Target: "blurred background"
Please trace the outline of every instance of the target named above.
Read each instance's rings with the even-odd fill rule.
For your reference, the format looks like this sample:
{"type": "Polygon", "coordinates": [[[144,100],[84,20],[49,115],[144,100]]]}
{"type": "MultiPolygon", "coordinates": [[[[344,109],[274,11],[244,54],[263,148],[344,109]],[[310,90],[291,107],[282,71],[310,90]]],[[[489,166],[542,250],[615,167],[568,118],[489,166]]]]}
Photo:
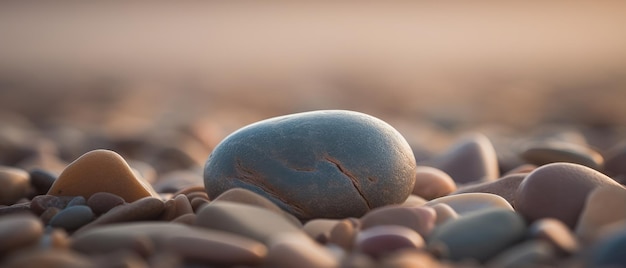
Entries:
{"type": "MultiPolygon", "coordinates": [[[[434,150],[447,146],[446,142],[432,142],[435,137],[470,129],[506,129],[517,134],[546,125],[568,125],[596,129],[611,129],[622,134],[626,117],[626,1],[340,1],[301,2],[265,1],[143,1],[71,2],[3,1],[0,5],[0,130],[5,140],[16,139],[11,129],[44,130],[56,143],[96,134],[121,140],[149,136],[162,143],[173,139],[169,129],[182,130],[200,140],[209,150],[227,134],[249,123],[277,115],[320,109],[349,109],[368,113],[389,122],[414,143],[430,143],[434,150]]],[[[203,151],[198,153],[198,160],[207,157],[203,151]]]]}

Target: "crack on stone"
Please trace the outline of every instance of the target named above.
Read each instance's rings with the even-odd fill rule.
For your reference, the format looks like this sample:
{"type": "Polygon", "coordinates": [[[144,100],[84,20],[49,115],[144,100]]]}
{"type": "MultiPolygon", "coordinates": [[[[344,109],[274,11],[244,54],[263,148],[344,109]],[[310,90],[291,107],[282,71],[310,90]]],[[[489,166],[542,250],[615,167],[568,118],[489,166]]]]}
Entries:
{"type": "Polygon", "coordinates": [[[344,168],[340,161],[336,159],[329,156],[324,156],[324,160],[325,160],[335,165],[340,172],[345,175],[349,179],[356,190],[360,196],[361,196],[365,203],[368,209],[371,210],[372,208],[371,204],[369,202],[365,197],[361,189],[361,185],[359,181],[351,172],[344,168]]]}
{"type": "Polygon", "coordinates": [[[263,177],[257,172],[253,170],[247,168],[242,164],[241,160],[237,158],[235,167],[241,181],[248,184],[258,187],[273,198],[280,201],[284,204],[292,209],[296,213],[298,218],[303,218],[308,217],[308,213],[306,213],[305,209],[298,205],[285,199],[278,194],[277,191],[272,188],[270,184],[264,183],[263,177]]]}

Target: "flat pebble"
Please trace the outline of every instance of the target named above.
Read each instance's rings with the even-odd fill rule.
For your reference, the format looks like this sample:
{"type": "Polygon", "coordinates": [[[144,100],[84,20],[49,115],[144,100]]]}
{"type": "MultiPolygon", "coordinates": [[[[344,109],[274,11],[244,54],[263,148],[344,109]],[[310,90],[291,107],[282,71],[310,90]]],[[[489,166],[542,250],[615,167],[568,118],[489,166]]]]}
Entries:
{"type": "Polygon", "coordinates": [[[459,217],[458,213],[451,207],[447,204],[443,203],[439,203],[431,206],[435,211],[436,213],[436,217],[435,226],[441,225],[442,223],[455,219],[459,217]]]}
{"type": "Polygon", "coordinates": [[[225,201],[219,202],[212,202],[201,209],[197,213],[197,220],[196,225],[205,228],[229,232],[237,234],[267,243],[271,237],[286,232],[294,232],[303,234],[299,227],[295,225],[280,215],[272,211],[254,206],[225,201]]]}
{"type": "Polygon", "coordinates": [[[431,200],[440,197],[445,196],[456,190],[457,186],[453,179],[447,174],[441,170],[436,168],[425,166],[418,166],[416,170],[416,182],[412,194],[419,196],[427,200],[431,200]]]}
{"type": "Polygon", "coordinates": [[[4,267],[73,267],[77,268],[82,267],[96,267],[96,264],[88,258],[80,254],[63,249],[55,249],[51,250],[29,251],[20,252],[19,254],[13,255],[5,261],[0,264],[4,267]]]}
{"type": "Polygon", "coordinates": [[[207,160],[204,171],[205,186],[210,197],[214,198],[231,188],[246,188],[264,196],[299,219],[360,217],[371,209],[386,205],[403,203],[414,188],[416,163],[412,150],[402,135],[388,124],[372,116],[351,111],[327,110],[301,113],[272,118],[249,125],[231,134],[217,145],[207,160]]]}
{"type": "Polygon", "coordinates": [[[270,210],[285,216],[288,220],[299,226],[302,224],[296,217],[289,213],[283,210],[271,201],[265,197],[261,195],[247,189],[241,188],[234,188],[228,190],[216,197],[213,201],[227,201],[251,205],[256,206],[270,210]]]}
{"type": "Polygon", "coordinates": [[[559,220],[549,218],[545,218],[536,221],[531,224],[528,229],[528,233],[530,238],[546,241],[554,247],[556,253],[563,256],[572,255],[579,252],[581,246],[577,238],[569,228],[559,220]]]}
{"type": "Polygon", "coordinates": [[[107,212],[111,209],[117,206],[125,204],[125,202],[123,198],[117,195],[111,193],[105,192],[99,192],[94,194],[87,200],[87,204],[93,211],[97,215],[103,214],[107,212]]]}
{"type": "Polygon", "coordinates": [[[452,145],[450,149],[440,156],[432,160],[433,161],[430,165],[443,171],[447,174],[457,183],[462,184],[479,181],[494,180],[499,177],[499,168],[495,150],[491,142],[485,135],[476,133],[465,136],[452,145]]]}
{"type": "Polygon", "coordinates": [[[99,149],[88,152],[83,155],[67,166],[59,176],[50,189],[48,195],[65,196],[82,196],[87,199],[92,195],[99,192],[109,192],[118,195],[128,202],[132,202],[144,197],[153,196],[158,196],[150,185],[137,178],[125,160],[118,154],[112,151],[99,149]]]}
{"type": "Polygon", "coordinates": [[[487,193],[494,194],[500,196],[506,200],[514,207],[515,201],[515,196],[517,189],[519,185],[527,175],[523,173],[514,173],[503,177],[493,181],[484,182],[465,186],[450,194],[452,195],[464,193],[487,193]]]}
{"type": "Polygon", "coordinates": [[[587,198],[591,191],[600,186],[620,186],[614,180],[599,172],[585,166],[569,163],[555,163],[542,166],[529,173],[519,186],[515,196],[515,210],[531,222],[535,220],[548,217],[555,218],[566,224],[569,228],[574,229],[587,198]]]}
{"type": "Polygon", "coordinates": [[[31,245],[36,244],[43,234],[44,230],[42,223],[40,222],[38,218],[32,215],[21,214],[10,217],[4,217],[0,218],[0,256],[12,251],[31,245]]]}
{"type": "Polygon", "coordinates": [[[412,194],[400,205],[405,206],[413,207],[423,205],[428,201],[423,198],[419,196],[412,194]]]}
{"type": "Polygon", "coordinates": [[[57,177],[56,175],[48,171],[36,168],[29,171],[31,185],[33,186],[37,195],[43,195],[47,193],[57,177]]]}
{"type": "Polygon", "coordinates": [[[432,231],[435,225],[436,217],[436,213],[434,209],[426,206],[422,207],[387,206],[375,209],[369,212],[361,218],[361,229],[364,230],[383,225],[393,225],[406,227],[418,233],[423,237],[427,237],[432,231]]]}
{"type": "Polygon", "coordinates": [[[425,243],[423,238],[418,233],[413,230],[403,226],[393,225],[382,225],[360,231],[356,236],[355,245],[356,250],[377,258],[395,251],[402,249],[420,249],[424,248],[425,243]]]}
{"type": "Polygon", "coordinates": [[[497,256],[493,258],[487,263],[487,267],[500,268],[512,268],[535,267],[541,267],[545,266],[550,267],[555,257],[553,248],[550,244],[544,241],[536,240],[535,241],[531,240],[519,244],[507,249],[497,256]]]}
{"type": "Polygon", "coordinates": [[[577,224],[575,230],[577,236],[586,241],[593,241],[603,228],[614,223],[622,221],[626,221],[626,189],[621,186],[611,186],[599,187],[592,191],[587,198],[581,213],[577,224]]]}
{"type": "Polygon", "coordinates": [[[456,261],[467,259],[474,259],[482,262],[487,260],[496,255],[508,247],[522,240],[526,232],[526,224],[521,216],[512,211],[507,209],[496,208],[494,209],[487,209],[468,214],[457,219],[449,221],[439,226],[432,232],[427,244],[429,249],[436,252],[444,258],[456,261]]]}
{"type": "Polygon", "coordinates": [[[49,224],[53,227],[63,228],[68,231],[72,231],[77,229],[90,222],[95,218],[95,216],[90,207],[83,205],[76,205],[74,206],[70,206],[60,211],[50,219],[49,224]]]}
{"type": "Polygon", "coordinates": [[[151,197],[146,197],[136,201],[115,207],[88,224],[79,229],[78,231],[82,231],[97,226],[105,224],[125,222],[151,220],[157,219],[164,209],[164,202],[159,199],[151,197]]]}
{"type": "Polygon", "coordinates": [[[604,160],[601,154],[594,150],[588,147],[574,143],[552,140],[548,140],[542,141],[529,142],[519,155],[529,163],[540,166],[551,163],[562,162],[568,162],[583,165],[596,170],[601,170],[604,164],[604,160]]]}
{"type": "Polygon", "coordinates": [[[463,193],[461,194],[451,195],[431,200],[424,205],[431,206],[442,203],[448,205],[456,212],[461,215],[485,209],[498,208],[507,209],[513,211],[513,209],[509,202],[502,197],[498,195],[486,193],[463,193]]]}
{"type": "Polygon", "coordinates": [[[269,249],[267,259],[265,263],[268,267],[285,268],[297,267],[308,268],[317,268],[315,267],[325,268],[338,267],[338,261],[331,252],[318,244],[304,234],[286,232],[273,237],[268,241],[269,249]]]}
{"type": "Polygon", "coordinates": [[[29,204],[30,203],[18,203],[10,206],[3,206],[5,207],[0,206],[0,216],[2,216],[14,214],[30,214],[31,210],[29,204]]]}
{"type": "Polygon", "coordinates": [[[28,190],[30,185],[30,177],[29,173],[21,169],[4,166],[0,166],[0,205],[11,205],[20,199],[26,196],[28,190]]]}

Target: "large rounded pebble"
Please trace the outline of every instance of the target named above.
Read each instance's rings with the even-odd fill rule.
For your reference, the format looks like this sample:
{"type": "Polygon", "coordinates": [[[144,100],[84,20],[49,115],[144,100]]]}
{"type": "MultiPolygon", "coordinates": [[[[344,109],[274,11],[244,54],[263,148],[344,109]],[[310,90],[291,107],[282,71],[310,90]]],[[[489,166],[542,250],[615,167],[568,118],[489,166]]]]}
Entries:
{"type": "Polygon", "coordinates": [[[93,220],[95,216],[91,209],[87,206],[81,205],[77,205],[68,207],[58,212],[55,216],[50,219],[49,223],[52,227],[56,227],[66,229],[64,230],[72,231],[77,229],[93,220]]]}
{"type": "Polygon", "coordinates": [[[436,217],[435,226],[438,226],[442,224],[447,221],[455,219],[459,217],[458,213],[451,207],[448,204],[444,203],[438,203],[440,204],[435,204],[431,206],[435,211],[436,213],[436,217]]]}
{"type": "Polygon", "coordinates": [[[317,268],[315,267],[325,268],[338,267],[338,261],[330,251],[316,243],[304,234],[292,233],[289,232],[276,235],[269,242],[269,252],[265,263],[268,267],[285,268],[297,267],[308,268],[317,268]]]}
{"type": "Polygon", "coordinates": [[[589,259],[588,267],[623,267],[626,262],[626,225],[622,223],[618,230],[611,232],[594,244],[591,250],[591,255],[589,259]]]}
{"type": "Polygon", "coordinates": [[[529,226],[528,231],[530,237],[548,242],[553,246],[557,254],[562,255],[572,255],[578,252],[581,247],[577,239],[569,228],[559,220],[549,218],[545,218],[536,221],[529,226]]]}
{"type": "Polygon", "coordinates": [[[449,221],[437,227],[431,234],[428,240],[428,247],[445,258],[457,261],[465,259],[474,259],[480,261],[485,261],[499,253],[504,249],[523,239],[526,231],[526,225],[522,217],[510,210],[498,208],[484,210],[468,214],[455,220],[449,221]]]}
{"type": "Polygon", "coordinates": [[[512,207],[507,200],[498,195],[486,193],[462,193],[464,194],[459,194],[447,196],[435,199],[428,202],[424,205],[431,206],[442,203],[448,205],[460,215],[462,215],[473,212],[486,209],[495,208],[507,209],[513,211],[512,207]]]}
{"type": "Polygon", "coordinates": [[[146,197],[130,203],[115,207],[99,217],[95,220],[76,231],[81,231],[101,225],[105,224],[147,220],[154,220],[164,211],[164,202],[159,199],[151,197],[146,197]]]}
{"type": "Polygon", "coordinates": [[[117,195],[111,193],[105,192],[99,192],[94,194],[87,200],[87,204],[93,211],[97,215],[103,214],[107,212],[111,209],[117,206],[125,204],[125,202],[123,198],[117,195]]]}
{"type": "Polygon", "coordinates": [[[82,196],[87,199],[92,195],[99,192],[109,192],[118,195],[128,202],[132,202],[144,197],[153,196],[158,196],[154,191],[150,185],[137,178],[125,160],[118,154],[112,151],[99,149],[88,152],[83,155],[67,166],[59,176],[50,189],[48,195],[65,196],[82,196]]]}
{"type": "Polygon", "coordinates": [[[31,185],[33,186],[37,195],[43,195],[47,193],[57,177],[56,175],[48,171],[41,169],[36,168],[29,171],[31,185]]]}
{"type": "Polygon", "coordinates": [[[431,200],[440,197],[445,196],[456,190],[457,186],[453,179],[443,171],[436,168],[425,166],[418,166],[416,172],[416,182],[412,194],[419,196],[427,200],[431,200]]]}
{"type": "Polygon", "coordinates": [[[280,215],[272,211],[254,206],[225,201],[221,202],[213,202],[198,211],[196,225],[206,228],[234,233],[260,241],[267,243],[271,237],[286,232],[291,232],[302,233],[299,227],[290,222],[280,215]]]}
{"type": "Polygon", "coordinates": [[[37,217],[31,215],[22,214],[13,216],[0,218],[0,256],[1,256],[8,252],[27,246],[34,244],[38,241],[43,234],[43,226],[37,217]]]}
{"type": "MultiPolygon", "coordinates": [[[[72,248],[80,252],[91,254],[98,254],[115,251],[119,249],[130,249],[135,250],[139,239],[148,239],[148,243],[155,247],[153,251],[163,250],[175,253],[186,258],[215,264],[232,265],[250,265],[259,264],[265,257],[268,249],[263,244],[247,238],[225,232],[210,230],[178,224],[150,222],[148,223],[139,223],[117,224],[92,229],[73,236],[72,248]]],[[[146,253],[137,252],[143,255],[146,253]]]]}
{"type": "Polygon", "coordinates": [[[26,196],[28,190],[30,185],[30,178],[29,173],[21,169],[3,166],[0,166],[0,205],[11,205],[20,199],[26,196]]]}
{"type": "Polygon", "coordinates": [[[35,196],[31,201],[30,208],[35,215],[39,215],[49,208],[54,207],[60,209],[64,209],[67,205],[74,197],[67,196],[63,196],[43,195],[35,196]]]}
{"type": "Polygon", "coordinates": [[[372,210],[361,218],[361,229],[364,230],[378,226],[385,225],[393,225],[406,227],[418,233],[424,237],[428,237],[435,225],[436,217],[436,213],[434,209],[426,206],[420,207],[409,207],[387,206],[372,210]]]}
{"type": "Polygon", "coordinates": [[[395,251],[402,249],[420,249],[424,247],[424,240],[418,233],[413,230],[403,226],[391,225],[382,225],[360,231],[356,236],[355,245],[356,250],[377,258],[395,251]]]}
{"type": "Polygon", "coordinates": [[[95,263],[88,258],[80,254],[71,251],[60,249],[55,249],[53,250],[29,251],[19,252],[21,253],[13,255],[0,265],[4,267],[12,267],[16,268],[21,267],[69,267],[77,268],[82,267],[96,267],[95,263]]]}
{"type": "Polygon", "coordinates": [[[457,183],[463,184],[477,181],[494,180],[499,177],[499,168],[495,150],[490,140],[485,135],[476,133],[464,137],[455,143],[447,152],[433,160],[430,165],[443,171],[447,174],[457,183]]]}
{"type": "Polygon", "coordinates": [[[611,224],[626,220],[626,189],[620,186],[608,186],[604,187],[599,187],[592,191],[587,198],[582,211],[575,230],[576,235],[585,241],[593,241],[597,235],[601,232],[602,228],[611,224]]]}
{"type": "Polygon", "coordinates": [[[271,201],[265,197],[261,195],[247,189],[241,188],[234,188],[229,190],[228,190],[216,197],[213,201],[227,201],[234,202],[256,206],[270,210],[285,216],[289,220],[300,227],[301,222],[291,214],[283,210],[271,201]]]}
{"type": "Polygon", "coordinates": [[[518,187],[526,176],[526,174],[522,173],[516,173],[505,176],[494,181],[485,182],[476,184],[468,185],[459,189],[451,194],[452,195],[464,193],[487,193],[494,194],[500,196],[510,203],[514,208],[515,204],[515,195],[518,187]]]}
{"type": "Polygon", "coordinates": [[[315,219],[309,221],[303,225],[302,230],[311,238],[323,244],[327,242],[330,236],[330,233],[335,226],[340,222],[340,220],[330,219],[315,219]]]}
{"type": "Polygon", "coordinates": [[[551,245],[544,241],[528,241],[523,243],[513,246],[490,260],[487,264],[488,267],[499,268],[513,268],[536,267],[550,267],[555,257],[554,251],[551,245]]]}
{"type": "Polygon", "coordinates": [[[532,221],[542,218],[551,217],[560,220],[572,229],[574,229],[589,193],[594,189],[601,186],[618,186],[620,185],[602,173],[585,166],[569,163],[553,163],[538,168],[526,176],[526,177],[519,186],[515,196],[515,205],[516,211],[524,216],[527,220],[532,221]]]}
{"type": "Polygon", "coordinates": [[[371,209],[386,205],[403,203],[414,188],[416,163],[411,148],[399,132],[385,122],[365,114],[349,111],[328,110],[294,114],[268,119],[245,127],[233,133],[216,146],[206,163],[204,173],[205,186],[210,197],[214,198],[231,188],[246,188],[264,196],[299,219],[360,217],[371,209]]]}
{"type": "Polygon", "coordinates": [[[334,225],[333,229],[329,233],[328,243],[331,243],[339,246],[346,250],[351,250],[353,246],[354,238],[355,238],[359,228],[359,222],[355,219],[344,219],[334,225]]]}
{"type": "Polygon", "coordinates": [[[543,141],[531,142],[527,144],[520,154],[521,157],[529,163],[540,166],[551,163],[560,162],[566,162],[578,164],[586,166],[599,171],[604,166],[604,160],[601,154],[590,148],[578,144],[561,141],[551,140],[543,141]]]}

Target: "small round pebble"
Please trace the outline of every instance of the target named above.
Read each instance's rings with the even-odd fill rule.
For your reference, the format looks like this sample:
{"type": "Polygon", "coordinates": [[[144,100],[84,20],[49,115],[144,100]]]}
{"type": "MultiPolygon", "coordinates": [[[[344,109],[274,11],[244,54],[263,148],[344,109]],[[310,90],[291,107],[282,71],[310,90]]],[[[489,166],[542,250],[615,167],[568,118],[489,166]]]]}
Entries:
{"type": "Polygon", "coordinates": [[[92,209],[94,213],[98,215],[103,214],[107,212],[111,209],[117,206],[125,204],[125,202],[123,198],[117,195],[111,193],[105,192],[99,192],[92,195],[87,201],[87,205],[92,209]]]}
{"type": "Polygon", "coordinates": [[[47,193],[57,177],[56,175],[48,171],[36,168],[29,171],[30,177],[30,182],[33,187],[38,195],[43,195],[47,193]]]}
{"type": "Polygon", "coordinates": [[[147,220],[154,220],[164,211],[164,203],[162,200],[152,197],[146,197],[133,202],[115,207],[104,214],[103,214],[90,223],[82,227],[76,231],[81,231],[101,225],[114,223],[147,220]]]}
{"type": "Polygon", "coordinates": [[[435,211],[436,213],[436,217],[435,226],[438,226],[442,224],[447,221],[455,219],[459,217],[458,213],[451,207],[447,204],[443,203],[438,203],[440,204],[435,204],[431,206],[435,211]]]}
{"type": "Polygon", "coordinates": [[[327,267],[329,268],[338,266],[338,260],[333,256],[331,252],[318,244],[304,234],[287,232],[272,237],[268,242],[269,246],[269,250],[266,263],[270,267],[283,268],[299,267],[306,268],[327,267]]]}
{"type": "Polygon", "coordinates": [[[29,173],[21,169],[4,166],[0,166],[0,205],[11,205],[20,199],[26,196],[28,189],[30,185],[30,177],[29,173]]]}
{"type": "Polygon", "coordinates": [[[580,250],[581,246],[577,238],[569,228],[559,220],[549,218],[545,218],[536,221],[529,226],[528,231],[530,237],[548,242],[553,246],[557,254],[564,255],[571,255],[576,253],[580,250]]]}
{"type": "Polygon", "coordinates": [[[371,209],[386,205],[403,203],[414,188],[416,163],[412,150],[402,135],[388,124],[379,119],[362,113],[338,110],[326,110],[293,114],[269,119],[249,125],[231,134],[218,144],[207,160],[204,171],[205,188],[210,197],[214,198],[229,189],[239,187],[248,189],[264,196],[300,219],[360,217],[371,209]]]}
{"type": "Polygon", "coordinates": [[[422,249],[425,243],[423,238],[418,233],[413,230],[403,226],[393,225],[382,225],[360,231],[356,237],[355,246],[356,250],[377,258],[395,251],[402,249],[422,249]]]}
{"type": "Polygon", "coordinates": [[[416,207],[387,206],[375,209],[369,212],[361,218],[361,229],[364,230],[383,225],[389,225],[402,226],[410,229],[418,233],[423,237],[427,237],[434,228],[437,214],[434,209],[428,206],[416,207]]]}
{"type": "Polygon", "coordinates": [[[431,206],[438,204],[446,204],[452,208],[457,214],[462,215],[481,210],[493,208],[498,208],[507,209],[513,211],[512,207],[507,200],[498,195],[486,193],[463,193],[461,194],[451,195],[431,200],[424,205],[431,206]]]}
{"type": "Polygon", "coordinates": [[[461,188],[450,194],[452,195],[466,193],[487,193],[494,194],[500,196],[510,203],[514,208],[515,204],[515,195],[518,187],[526,176],[526,174],[522,173],[516,173],[507,175],[494,181],[491,181],[468,185],[461,188]]]}
{"type": "Polygon", "coordinates": [[[555,218],[566,224],[569,228],[574,229],[584,205],[585,201],[590,193],[596,188],[602,186],[614,186],[621,187],[614,180],[599,172],[583,165],[568,163],[553,163],[539,167],[525,177],[519,186],[515,196],[515,210],[531,222],[543,218],[555,218]]]}
{"type": "Polygon", "coordinates": [[[77,229],[90,222],[96,217],[90,208],[90,207],[83,205],[76,205],[74,206],[70,206],[58,212],[55,216],[51,218],[49,224],[53,227],[63,228],[68,231],[72,231],[77,229]]]}
{"type": "Polygon", "coordinates": [[[440,197],[445,196],[456,190],[456,184],[450,176],[441,170],[436,168],[425,166],[418,166],[416,170],[416,182],[412,194],[419,196],[427,200],[431,200],[440,197]]]}

